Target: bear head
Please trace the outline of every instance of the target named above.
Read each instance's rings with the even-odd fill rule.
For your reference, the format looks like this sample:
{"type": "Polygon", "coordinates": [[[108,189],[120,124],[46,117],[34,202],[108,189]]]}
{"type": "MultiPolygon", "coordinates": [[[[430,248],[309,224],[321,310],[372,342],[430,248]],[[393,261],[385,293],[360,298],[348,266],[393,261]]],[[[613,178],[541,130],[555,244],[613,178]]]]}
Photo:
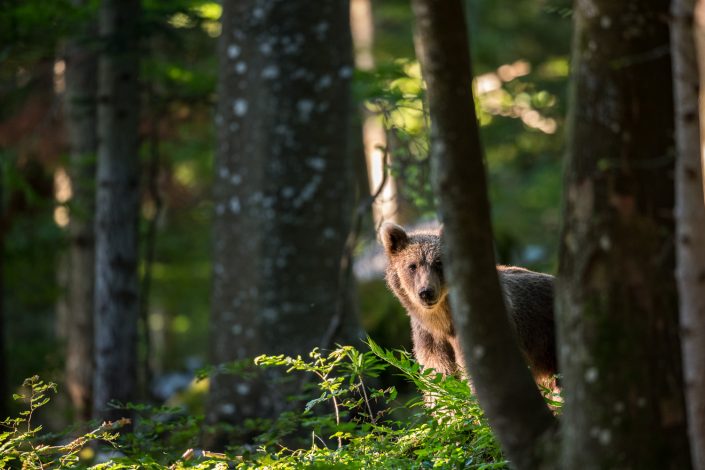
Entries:
{"type": "Polygon", "coordinates": [[[380,231],[380,237],[388,259],[387,280],[391,288],[404,304],[409,303],[419,310],[433,310],[444,300],[448,292],[443,273],[441,258],[441,231],[419,231],[408,233],[401,226],[388,222],[383,225],[380,231]]]}

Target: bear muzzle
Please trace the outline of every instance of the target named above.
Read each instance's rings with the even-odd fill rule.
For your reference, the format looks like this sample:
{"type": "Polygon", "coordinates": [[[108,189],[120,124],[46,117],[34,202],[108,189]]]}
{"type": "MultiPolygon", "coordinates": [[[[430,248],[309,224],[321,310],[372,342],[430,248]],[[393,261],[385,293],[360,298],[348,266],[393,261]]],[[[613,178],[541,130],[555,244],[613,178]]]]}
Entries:
{"type": "Polygon", "coordinates": [[[438,293],[434,289],[428,288],[424,288],[418,292],[418,296],[424,306],[428,308],[435,306],[438,302],[439,298],[438,293]]]}

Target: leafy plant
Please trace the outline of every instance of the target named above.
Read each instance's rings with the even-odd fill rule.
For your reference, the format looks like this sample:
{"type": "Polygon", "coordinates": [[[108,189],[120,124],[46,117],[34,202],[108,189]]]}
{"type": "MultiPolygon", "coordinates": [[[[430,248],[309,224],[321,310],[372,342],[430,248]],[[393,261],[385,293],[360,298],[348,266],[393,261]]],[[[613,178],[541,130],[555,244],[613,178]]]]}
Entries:
{"type": "Polygon", "coordinates": [[[92,440],[100,440],[108,444],[113,444],[118,436],[114,431],[128,424],[130,420],[124,419],[113,422],[105,422],[94,429],[71,440],[67,444],[55,445],[49,445],[44,442],[46,438],[39,435],[42,430],[42,425],[33,425],[33,418],[38,410],[50,401],[50,393],[56,393],[56,383],[45,383],[37,375],[23,381],[23,386],[28,390],[26,394],[14,394],[13,399],[26,402],[28,408],[20,412],[18,418],[8,418],[0,422],[0,426],[5,429],[0,434],[0,468],[13,467],[20,462],[22,469],[42,469],[54,467],[74,467],[79,461],[78,453],[92,440]]]}
{"type": "MultiPolygon", "coordinates": [[[[8,430],[0,435],[0,468],[18,465],[30,469],[85,466],[87,462],[79,461],[78,454],[91,440],[102,440],[112,447],[115,455],[100,463],[95,462],[93,469],[143,468],[148,469],[216,468],[269,469],[318,468],[460,468],[487,469],[506,468],[506,463],[477,403],[465,381],[452,377],[444,377],[431,370],[422,370],[407,352],[385,350],[369,339],[369,351],[362,352],[350,346],[340,346],[328,353],[315,348],[306,358],[285,356],[259,356],[254,362],[261,367],[285,367],[288,373],[303,373],[310,379],[304,386],[306,399],[298,402],[299,410],[285,413],[257,438],[257,446],[240,446],[222,453],[196,449],[203,417],[192,416],[178,408],[132,404],[122,405],[136,416],[133,431],[119,436],[114,431],[129,422],[105,423],[65,444],[49,445],[58,436],[40,435],[42,428],[31,423],[35,412],[47,403],[56,386],[33,377],[24,381],[29,393],[15,396],[27,402],[29,408],[17,418],[4,420],[1,424],[8,430]],[[401,398],[394,387],[380,389],[373,386],[375,380],[384,369],[391,369],[413,383],[421,393],[411,397],[401,398]],[[299,448],[289,448],[287,436],[307,432],[311,439],[299,448]],[[425,406],[421,395],[433,397],[432,406],[425,406]]],[[[243,371],[241,367],[218,367],[222,370],[243,371]]]]}
{"type": "Polygon", "coordinates": [[[386,351],[369,339],[370,351],[361,352],[349,346],[339,347],[326,355],[317,349],[309,353],[310,360],[284,356],[260,356],[255,360],[259,365],[270,367],[287,367],[287,372],[300,371],[310,373],[320,394],[305,404],[303,426],[312,426],[310,447],[302,449],[289,449],[281,446],[275,451],[265,445],[239,462],[239,468],[348,468],[390,468],[413,467],[472,468],[482,469],[507,467],[498,446],[466,382],[453,377],[444,377],[431,370],[423,370],[405,351],[386,351]],[[367,384],[389,366],[415,384],[421,393],[435,397],[433,406],[425,407],[419,394],[401,403],[395,388],[380,389],[370,388],[367,384]],[[316,416],[313,410],[323,406],[331,406],[332,412],[316,416]]]}

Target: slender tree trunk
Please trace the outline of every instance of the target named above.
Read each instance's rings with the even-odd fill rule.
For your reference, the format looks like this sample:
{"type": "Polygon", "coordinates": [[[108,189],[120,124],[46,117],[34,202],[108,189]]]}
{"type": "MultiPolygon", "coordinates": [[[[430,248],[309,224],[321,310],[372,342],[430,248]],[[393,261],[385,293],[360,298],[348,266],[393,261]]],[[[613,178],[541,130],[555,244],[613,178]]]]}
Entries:
{"type": "Polygon", "coordinates": [[[150,297],[152,293],[153,269],[156,256],[158,224],[162,215],[163,203],[159,182],[160,173],[160,118],[163,112],[155,89],[150,85],[147,91],[146,98],[152,111],[150,118],[148,146],[149,161],[147,167],[147,176],[146,188],[154,208],[154,213],[148,222],[144,242],[144,271],[140,286],[139,327],[139,367],[138,380],[141,385],[140,395],[144,399],[152,399],[150,386],[154,378],[156,356],[149,325],[150,297]]]}
{"type": "MultiPolygon", "coordinates": [[[[249,358],[264,353],[303,354],[335,337],[336,325],[351,325],[350,284],[341,285],[341,260],[352,217],[352,159],[348,157],[350,102],[350,79],[353,73],[348,2],[313,2],[305,0],[224,1],[223,30],[220,41],[220,91],[217,119],[219,144],[216,160],[214,248],[214,284],[211,325],[211,359],[216,363],[249,358]]],[[[287,389],[277,385],[265,390],[261,382],[247,383],[230,375],[213,376],[207,407],[207,422],[239,422],[248,417],[273,417],[280,411],[287,389]]],[[[212,447],[224,444],[223,435],[207,441],[212,447]]]]}
{"type": "Polygon", "coordinates": [[[139,163],[138,154],[139,92],[139,32],[140,0],[103,0],[100,15],[100,35],[106,43],[99,61],[98,123],[98,176],[96,226],[95,343],[94,417],[105,419],[113,419],[126,414],[121,411],[111,411],[105,407],[110,400],[128,401],[135,398],[137,357],[136,350],[137,323],[139,314],[137,265],[138,259],[139,163]]]}
{"type": "MultiPolygon", "coordinates": [[[[91,26],[87,26],[67,42],[66,51],[66,93],[65,104],[71,149],[70,160],[70,171],[72,194],[69,230],[70,240],[68,287],[68,320],[66,326],[66,381],[77,419],[88,420],[91,416],[93,382],[93,324],[95,257],[94,217],[95,213],[95,163],[97,148],[97,107],[96,103],[98,62],[95,29],[91,26]]],[[[85,6],[85,0],[78,0],[73,3],[78,7],[85,6]]]]}
{"type": "MultiPolygon", "coordinates": [[[[702,86],[705,81],[705,0],[696,0],[694,11],[695,16],[694,21],[694,32],[696,49],[700,88],[699,105],[701,149],[701,160],[705,165],[705,119],[701,118],[705,115],[705,87],[702,86]]],[[[705,186],[705,170],[703,182],[705,186]]]]}
{"type": "MultiPolygon", "coordinates": [[[[384,127],[379,116],[374,114],[362,106],[362,127],[363,141],[370,193],[377,192],[382,182],[386,182],[372,206],[375,226],[379,227],[383,221],[397,221],[397,207],[396,186],[393,176],[384,173],[388,172],[387,163],[388,145],[384,127]]],[[[375,63],[373,51],[374,39],[374,24],[371,0],[352,0],[350,4],[351,14],[351,27],[354,50],[354,60],[357,68],[364,71],[370,71],[374,69],[375,63]]]]}
{"type": "Polygon", "coordinates": [[[565,205],[557,292],[560,364],[563,377],[563,468],[588,469],[623,468],[688,469],[690,464],[686,427],[678,327],[678,302],[674,272],[673,98],[668,24],[669,4],[668,0],[644,0],[625,2],[597,0],[575,3],[574,21],[572,109],[564,189],[565,205]]]}
{"type": "Polygon", "coordinates": [[[355,66],[362,70],[369,71],[375,68],[375,62],[373,50],[374,40],[374,25],[371,0],[350,0],[351,33],[353,42],[355,66]]]}
{"type": "Polygon", "coordinates": [[[7,346],[5,315],[5,280],[4,276],[5,264],[5,239],[7,228],[7,222],[5,210],[6,206],[5,197],[7,190],[5,187],[5,171],[4,164],[0,161],[0,417],[4,418],[8,416],[7,410],[8,394],[8,380],[7,357],[6,344],[7,346]]]}
{"type": "Polygon", "coordinates": [[[673,61],[676,137],[676,176],[677,272],[684,371],[690,440],[694,468],[705,469],[705,200],[703,192],[703,177],[701,157],[698,102],[699,94],[699,80],[694,31],[695,0],[673,0],[672,7],[671,46],[673,61]]]}
{"type": "Polygon", "coordinates": [[[444,261],[450,287],[452,311],[477,397],[507,456],[516,469],[539,468],[544,457],[544,438],[553,436],[556,423],[541,396],[516,345],[505,308],[495,265],[492,231],[483,154],[471,88],[472,74],[465,16],[461,0],[412,0],[416,20],[417,42],[428,93],[428,100],[431,118],[431,153],[434,187],[438,197],[447,250],[444,261]]]}

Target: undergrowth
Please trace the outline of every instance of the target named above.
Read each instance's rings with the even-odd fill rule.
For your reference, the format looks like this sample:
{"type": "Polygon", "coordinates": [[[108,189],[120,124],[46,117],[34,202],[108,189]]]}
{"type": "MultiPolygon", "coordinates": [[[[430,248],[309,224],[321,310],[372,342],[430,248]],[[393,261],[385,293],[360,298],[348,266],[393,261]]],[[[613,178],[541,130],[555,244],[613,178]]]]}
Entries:
{"type": "Polygon", "coordinates": [[[328,353],[314,349],[308,357],[262,356],[255,359],[256,365],[266,368],[284,367],[288,373],[298,372],[310,375],[313,392],[296,412],[283,413],[268,429],[257,437],[255,446],[232,447],[222,454],[199,449],[198,444],[204,418],[192,415],[177,407],[156,407],[138,404],[123,405],[135,418],[133,430],[119,434],[120,428],[128,424],[127,420],[68,430],[61,434],[42,434],[42,428],[33,424],[33,418],[39,409],[47,404],[56,387],[35,377],[24,382],[27,393],[16,395],[28,407],[16,418],[8,418],[0,423],[0,468],[44,469],[49,468],[83,468],[106,469],[138,468],[153,469],[211,468],[268,469],[330,468],[449,468],[496,469],[508,467],[467,383],[452,377],[445,378],[429,370],[422,370],[406,351],[385,351],[369,340],[370,351],[362,352],[350,346],[342,346],[328,353]],[[392,370],[410,380],[422,394],[409,400],[401,400],[395,388],[374,388],[375,380],[383,370],[392,370]],[[310,436],[305,445],[297,448],[286,445],[288,435],[303,432],[310,436]],[[432,405],[424,405],[421,395],[432,397],[432,405]]]}

